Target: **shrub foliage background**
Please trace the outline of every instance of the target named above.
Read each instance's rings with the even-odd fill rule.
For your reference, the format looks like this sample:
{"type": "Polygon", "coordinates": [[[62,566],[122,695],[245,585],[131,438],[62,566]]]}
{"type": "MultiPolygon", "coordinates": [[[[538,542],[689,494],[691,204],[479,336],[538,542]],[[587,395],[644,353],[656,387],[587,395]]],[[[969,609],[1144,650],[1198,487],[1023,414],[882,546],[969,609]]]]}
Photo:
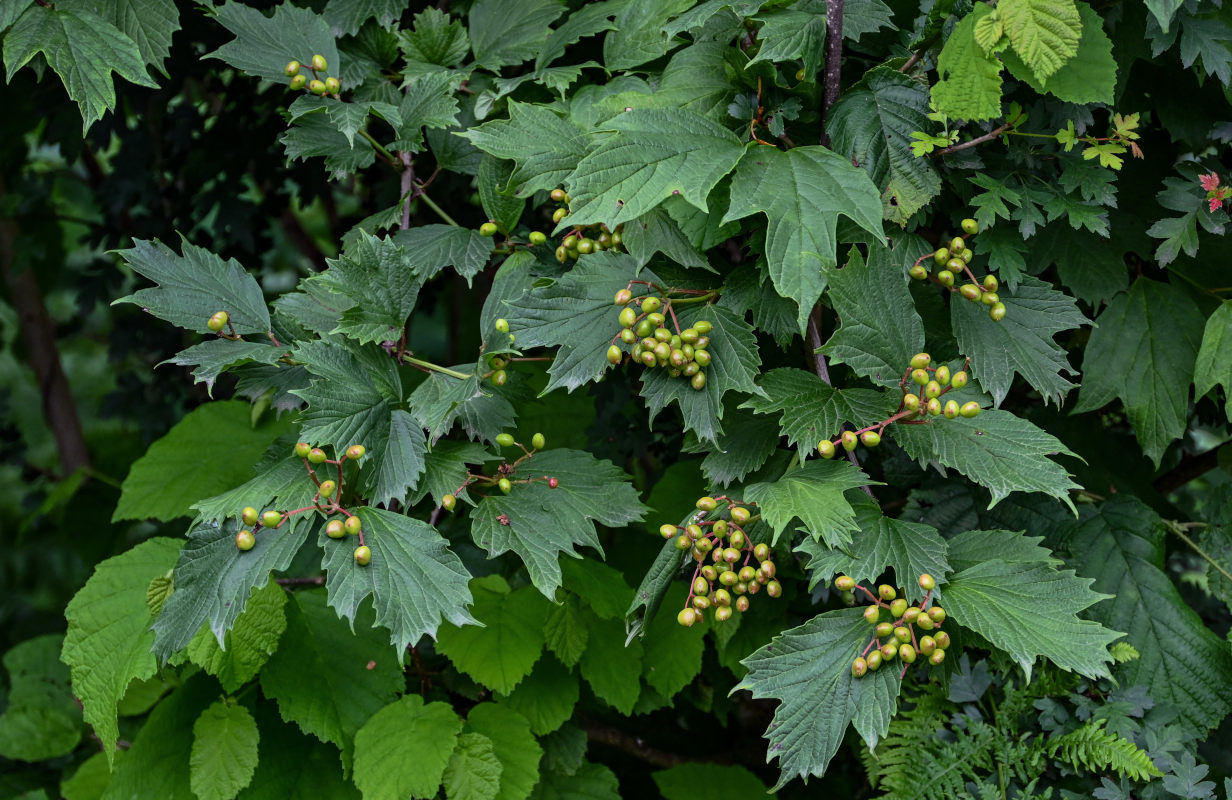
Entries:
{"type": "Polygon", "coordinates": [[[6,113],[0,120],[0,502],[4,515],[0,793],[7,797],[444,797],[460,800],[713,796],[840,791],[855,797],[1231,797],[1232,449],[1232,314],[1227,223],[1232,22],[1218,2],[1085,3],[1080,0],[675,0],[270,3],[151,0],[15,0],[0,8],[6,113]],[[680,626],[694,564],[659,527],[737,520],[736,506],[750,509],[746,544],[775,566],[731,618],[680,626]],[[871,630],[835,576],[898,586],[914,602],[926,571],[947,611],[948,658],[851,674],[871,630]],[[635,361],[612,298],[627,288],[643,314],[661,299],[668,334],[697,330],[699,379],[635,361]],[[971,382],[952,391],[979,416],[904,413],[902,381],[919,351],[971,382]],[[340,511],[359,520],[372,563],[333,536],[296,442],[323,448],[340,511]],[[237,550],[242,508],[297,512],[237,550]],[[998,297],[967,303],[956,235],[970,216],[966,262],[998,297]],[[865,428],[880,433],[826,460],[816,445],[865,428]]]}

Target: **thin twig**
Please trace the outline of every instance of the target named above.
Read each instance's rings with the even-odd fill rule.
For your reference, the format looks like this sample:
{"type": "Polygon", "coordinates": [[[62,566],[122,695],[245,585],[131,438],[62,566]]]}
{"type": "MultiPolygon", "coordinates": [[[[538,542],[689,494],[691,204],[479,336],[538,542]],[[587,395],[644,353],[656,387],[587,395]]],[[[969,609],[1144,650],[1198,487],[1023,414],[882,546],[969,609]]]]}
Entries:
{"type": "Polygon", "coordinates": [[[303,585],[314,586],[324,585],[325,581],[325,576],[308,576],[304,577],[296,577],[280,578],[276,579],[276,583],[282,586],[299,586],[303,585]]]}
{"type": "Polygon", "coordinates": [[[1179,538],[1189,546],[1194,552],[1205,560],[1217,571],[1224,576],[1227,580],[1232,581],[1232,574],[1206,552],[1190,537],[1185,532],[1183,524],[1170,521],[1165,523],[1168,530],[1179,538]]]}
{"type": "Polygon", "coordinates": [[[1014,122],[1007,122],[997,128],[987,133],[973,139],[938,150],[932,152],[931,155],[936,156],[941,156],[968,149],[996,138],[1006,131],[1013,127],[1014,122]]]}
{"type": "Polygon", "coordinates": [[[406,230],[410,228],[411,203],[416,194],[416,186],[414,182],[415,177],[412,154],[407,151],[399,151],[398,155],[402,168],[400,179],[400,195],[403,199],[403,205],[400,223],[400,230],[406,230]]]}

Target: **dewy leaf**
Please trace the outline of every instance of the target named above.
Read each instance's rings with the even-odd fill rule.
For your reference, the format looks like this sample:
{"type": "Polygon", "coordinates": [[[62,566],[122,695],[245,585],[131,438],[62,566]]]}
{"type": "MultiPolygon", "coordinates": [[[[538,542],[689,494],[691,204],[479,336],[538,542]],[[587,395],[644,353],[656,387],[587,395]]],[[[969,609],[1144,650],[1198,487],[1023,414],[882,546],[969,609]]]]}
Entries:
{"type": "Polygon", "coordinates": [[[137,85],[157,88],[158,84],[149,77],[137,42],[106,20],[84,7],[60,8],[53,6],[31,5],[17,18],[4,36],[3,56],[7,82],[11,83],[15,72],[41,53],[50,67],[59,75],[69,96],[80,108],[83,120],[83,134],[106,112],[115,109],[116,99],[112,72],[137,85]]]}
{"type": "Polygon", "coordinates": [[[1168,445],[1185,432],[1189,389],[1202,336],[1202,314],[1188,295],[1170,285],[1139,277],[1128,292],[1115,298],[1099,317],[1084,355],[1083,370],[1084,379],[1075,413],[1097,409],[1116,398],[1120,398],[1143,450],[1158,465],[1168,445]]]}
{"type": "Polygon", "coordinates": [[[897,387],[913,355],[921,351],[925,344],[924,327],[907,286],[901,263],[905,244],[894,251],[876,245],[870,246],[867,265],[859,251],[853,248],[847,267],[829,272],[829,298],[841,321],[841,326],[820,351],[838,363],[847,363],[856,373],[887,387],[897,387]]]}
{"type": "Polygon", "coordinates": [[[975,28],[980,19],[994,11],[990,6],[977,2],[971,12],[957,24],[947,40],[938,58],[938,74],[940,79],[931,89],[932,102],[937,111],[950,117],[974,121],[995,118],[1001,115],[1001,65],[997,59],[986,54],[976,41],[975,28]]]}
{"type": "Polygon", "coordinates": [[[1087,517],[1073,534],[1068,547],[1080,572],[1095,579],[1094,588],[1115,597],[1094,607],[1088,616],[1107,626],[1126,631],[1127,642],[1141,653],[1139,658],[1116,667],[1115,676],[1121,686],[1146,686],[1156,703],[1170,703],[1179,711],[1181,722],[1199,738],[1219,724],[1232,708],[1232,697],[1221,689],[1232,681],[1232,652],[1223,638],[1209,630],[1176,588],[1165,570],[1166,552],[1164,523],[1153,511],[1135,498],[1118,495],[1100,505],[1098,514],[1087,517]]]}
{"type": "Polygon", "coordinates": [[[315,54],[326,58],[329,74],[338,75],[341,70],[335,39],[325,18],[310,9],[297,7],[285,2],[276,7],[272,16],[266,16],[261,10],[233,1],[209,9],[219,23],[237,37],[206,56],[219,59],[252,76],[283,85],[287,79],[284,68],[291,59],[308,65],[315,54]]]}
{"type": "Polygon", "coordinates": [[[1026,82],[1039,92],[1048,92],[1068,103],[1113,103],[1116,85],[1117,65],[1112,53],[1112,43],[1103,28],[1103,20],[1099,13],[1085,3],[1076,3],[1081,20],[1082,31],[1076,54],[1068,60],[1055,72],[1043,80],[1038,79],[1035,72],[1025,64],[1015,51],[1006,51],[1001,54],[1003,61],[1015,77],[1026,82]]]}
{"type": "Polygon", "coordinates": [[[510,178],[520,197],[527,197],[536,191],[556,189],[566,180],[586,153],[589,142],[581,129],[567,117],[562,117],[545,106],[511,100],[507,104],[509,119],[494,120],[459,133],[481,150],[497,157],[515,160],[516,167],[510,178]]]}
{"type": "Polygon", "coordinates": [[[190,660],[218,679],[226,692],[233,693],[255,676],[276,649],[286,626],[286,592],[272,580],[263,587],[253,592],[245,609],[225,636],[225,648],[221,647],[208,628],[203,626],[187,647],[187,653],[190,660]]]}
{"type": "Polygon", "coordinates": [[[929,159],[915,157],[910,148],[912,132],[930,129],[928,91],[926,86],[893,68],[883,66],[872,69],[854,86],[847,90],[833,106],[827,124],[835,150],[845,155],[866,170],[872,180],[881,190],[884,218],[901,225],[940,192],[941,179],[929,159]]]}
{"type": "Polygon", "coordinates": [[[256,280],[234,258],[225,262],[217,255],[182,240],[183,255],[179,256],[161,242],[135,239],[134,247],[118,253],[133,271],[159,284],[158,288],[147,288],[113,301],[113,305],[124,302],[140,305],[146,311],[177,326],[199,333],[213,335],[206,325],[210,317],[218,311],[227,311],[230,325],[239,334],[266,334],[270,329],[270,318],[263,294],[256,280]]]}
{"type": "Polygon", "coordinates": [[[541,655],[545,640],[544,627],[550,604],[530,586],[511,591],[507,582],[497,574],[471,581],[470,588],[474,596],[473,614],[478,624],[461,627],[446,625],[438,631],[437,651],[447,656],[458,669],[494,691],[507,695],[529,673],[541,655]]]}
{"type": "Polygon", "coordinates": [[[894,425],[888,429],[907,454],[923,465],[935,461],[945,467],[952,468],[991,491],[991,508],[1013,491],[1041,492],[1062,500],[1072,507],[1068,491],[1080,488],[1060,465],[1047,457],[1058,454],[1077,456],[1057,439],[1031,423],[1008,412],[993,409],[984,411],[975,419],[960,417],[953,420],[937,418],[920,425],[894,425]]]}
{"type": "Polygon", "coordinates": [[[1023,275],[1015,291],[1000,293],[1001,300],[1008,310],[1004,319],[998,322],[991,320],[984,305],[952,300],[950,304],[952,328],[961,352],[971,359],[971,371],[982,387],[992,395],[996,405],[1000,405],[1009,391],[1015,373],[1021,375],[1043,398],[1046,404],[1051,401],[1060,406],[1066,393],[1075,386],[1061,374],[1075,372],[1066,359],[1066,351],[1053,340],[1057,333],[1089,324],[1071,297],[1053,289],[1051,285],[1033,277],[1023,275]]]}
{"type": "Polygon", "coordinates": [[[884,419],[895,410],[897,399],[889,393],[865,389],[834,389],[812,373],[793,368],[778,368],[765,374],[758,384],[767,397],[751,397],[742,404],[741,408],[749,408],[759,414],[772,414],[780,411],[780,427],[790,446],[810,452],[822,438],[832,439],[839,435],[843,424],[848,423],[860,428],[884,419]]]}
{"type": "Polygon", "coordinates": [[[356,508],[354,513],[361,520],[366,544],[372,550],[372,562],[364,567],[356,564],[351,540],[334,541],[321,528],[317,542],[324,550],[322,566],[326,573],[329,604],[353,624],[362,602],[371,595],[377,614],[376,623],[389,629],[391,645],[400,653],[426,635],[435,636],[442,618],[458,626],[476,623],[465,607],[473,601],[468,587],[469,573],[436,529],[424,522],[385,510],[369,506],[356,508]]]}
{"type": "Polygon", "coordinates": [[[472,518],[472,533],[475,543],[494,557],[511,550],[523,560],[535,586],[548,598],[553,598],[562,580],[558,559],[561,553],[576,555],[574,548],[579,545],[591,547],[603,553],[594,523],[617,527],[642,519],[645,509],[624,472],[607,461],[600,461],[583,451],[560,448],[541,451],[518,466],[508,477],[515,484],[509,495],[493,493],[482,500],[472,518]],[[557,477],[557,489],[550,488],[544,477],[557,477]]]}
{"type": "Polygon", "coordinates": [[[739,138],[727,128],[695,112],[649,108],[631,110],[608,120],[594,136],[591,149],[566,181],[572,196],[569,215],[559,223],[558,230],[589,223],[606,223],[610,229],[642,216],[670,197],[678,196],[702,211],[708,211],[706,199],[712,188],[738,164],[744,151],[739,138]]]}
{"type": "Polygon", "coordinates": [[[368,720],[355,736],[355,783],[366,797],[435,797],[464,723],[447,703],[437,702],[425,704],[423,698],[414,694],[409,694],[381,709],[368,720]]]}
{"type": "Polygon", "coordinates": [[[900,684],[897,669],[882,669],[855,680],[851,673],[852,662],[870,640],[869,626],[857,608],[827,612],[783,633],[741,662],[749,671],[736,689],[748,689],[755,698],[774,698],[780,701],[766,735],[769,742],[769,756],[778,759],[782,772],[776,790],[795,777],[822,776],[842,741],[849,721],[872,748],[888,731],[889,721],[896,707],[900,684]]]}
{"type": "Polygon", "coordinates": [[[363,344],[399,339],[415,305],[425,277],[417,273],[412,256],[395,238],[378,238],[361,231],[358,238],[339,258],[327,260],[328,269],[309,279],[332,292],[345,296],[352,304],[343,314],[334,332],[343,334],[363,344]]]}
{"type": "Polygon", "coordinates": [[[493,742],[490,738],[479,733],[467,731],[460,735],[442,777],[443,786],[448,800],[493,800],[499,791],[503,765],[495,754],[493,742]]]}
{"type": "Polygon", "coordinates": [[[835,152],[819,146],[800,146],[787,151],[755,146],[741,160],[732,181],[730,206],[722,222],[765,213],[768,223],[765,252],[777,292],[799,303],[797,323],[802,332],[808,315],[827,284],[827,268],[836,266],[836,230],[839,213],[846,216],[881,240],[881,195],[866,173],[835,152]]]}
{"type": "Polygon", "coordinates": [[[225,701],[218,701],[202,712],[193,725],[193,743],[189,758],[190,770],[190,783],[193,793],[201,800],[230,800],[251,782],[257,766],[259,734],[255,720],[244,706],[225,701]]]}
{"type": "Polygon", "coordinates": [[[551,32],[549,25],[565,11],[565,3],[560,0],[521,0],[512,6],[502,0],[479,0],[471,8],[468,15],[469,33],[477,65],[497,73],[501,67],[520,63],[535,56],[551,32]]]}
{"type": "Polygon", "coordinates": [[[471,709],[467,717],[466,728],[491,740],[494,755],[501,765],[499,787],[494,797],[498,800],[526,800],[540,776],[539,766],[543,751],[531,731],[531,726],[525,717],[506,706],[484,701],[471,709]]]}
{"type": "Polygon", "coordinates": [[[813,460],[772,483],[760,483],[745,487],[744,498],[758,504],[762,517],[773,529],[775,542],[794,518],[799,518],[812,538],[834,547],[851,543],[851,533],[858,529],[853,508],[843,495],[846,490],[875,483],[846,460],[813,460]]]}
{"type": "Polygon", "coordinates": [[[1076,54],[1083,31],[1082,21],[1075,0],[1004,0],[997,5],[997,13],[1003,23],[1005,32],[1013,48],[1040,81],[1045,81],[1076,54]]]}
{"type": "Polygon", "coordinates": [[[1225,398],[1225,413],[1232,421],[1232,302],[1224,301],[1207,320],[1200,349],[1196,359],[1194,383],[1197,397],[1201,397],[1211,390],[1217,384],[1223,387],[1225,398]]]}
{"type": "Polygon", "coordinates": [[[21,642],[4,653],[3,663],[9,677],[8,706],[0,717],[0,757],[31,762],[55,758],[71,753],[82,739],[82,713],[70,686],[70,669],[59,659],[64,638],[58,634],[49,634],[21,642]]]}
{"type": "Polygon", "coordinates": [[[763,61],[780,62],[802,60],[806,75],[817,75],[824,60],[824,50],[826,31],[826,0],[800,0],[787,8],[779,8],[759,13],[755,19],[763,23],[756,36],[761,46],[749,63],[763,61]]]}
{"type": "Polygon", "coordinates": [[[149,629],[151,615],[146,602],[146,590],[152,579],[165,575],[174,566],[181,543],[170,538],[153,538],[100,563],[84,586],[69,603],[65,612],[68,625],[61,658],[71,668],[73,691],[82,700],[84,720],[94,728],[111,765],[115,752],[115,743],[119,736],[116,708],[131,681],[148,679],[156,673],[157,663],[151,649],[155,636],[149,629]]]}

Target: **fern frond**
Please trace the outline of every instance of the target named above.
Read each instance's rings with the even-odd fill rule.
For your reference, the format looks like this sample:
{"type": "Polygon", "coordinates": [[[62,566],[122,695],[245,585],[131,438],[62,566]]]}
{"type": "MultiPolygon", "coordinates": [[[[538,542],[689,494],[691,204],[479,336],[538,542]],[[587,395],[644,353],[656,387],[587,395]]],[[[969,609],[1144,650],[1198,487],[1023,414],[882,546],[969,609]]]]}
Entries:
{"type": "Polygon", "coordinates": [[[1163,775],[1151,761],[1147,753],[1128,740],[1104,729],[1105,720],[1100,719],[1087,724],[1072,732],[1056,738],[1046,743],[1049,755],[1078,769],[1095,772],[1111,769],[1119,775],[1138,781],[1143,781],[1163,775]]]}

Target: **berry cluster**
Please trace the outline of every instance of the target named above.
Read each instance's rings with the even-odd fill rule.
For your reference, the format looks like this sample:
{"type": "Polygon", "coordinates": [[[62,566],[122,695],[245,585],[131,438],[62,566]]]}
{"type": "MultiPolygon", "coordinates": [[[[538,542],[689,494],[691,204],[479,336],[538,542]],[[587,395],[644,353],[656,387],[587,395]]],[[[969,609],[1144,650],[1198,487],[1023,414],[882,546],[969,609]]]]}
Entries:
{"type": "MultiPolygon", "coordinates": [[[[910,276],[917,280],[931,279],[968,300],[989,306],[989,317],[995,321],[1001,321],[1006,316],[1006,307],[997,294],[999,283],[996,277],[990,274],[978,281],[968,265],[975,254],[966,245],[965,236],[955,236],[947,246],[942,246],[932,253],[921,256],[909,270],[910,276]],[[925,263],[930,257],[941,268],[931,277],[925,263]],[[958,289],[954,289],[957,277],[964,274],[971,280],[958,289]]],[[[978,224],[974,219],[968,218],[961,221],[961,227],[967,236],[978,233],[978,224]]]]}
{"type": "Polygon", "coordinates": [[[290,79],[289,84],[290,88],[297,91],[304,89],[318,96],[329,95],[337,98],[342,87],[337,77],[325,75],[328,66],[326,58],[319,54],[314,54],[311,59],[308,66],[312,73],[311,79],[301,72],[303,65],[297,60],[289,61],[285,68],[285,74],[290,79]]]}
{"type": "MultiPolygon", "coordinates": [[[[605,251],[622,252],[622,226],[617,226],[616,230],[611,230],[604,224],[584,226],[576,226],[565,235],[555,252],[557,260],[562,264],[570,259],[576,260],[583,255],[605,251]]],[[[557,188],[549,194],[552,201],[559,204],[553,213],[552,221],[557,224],[568,215],[568,205],[571,199],[566,190],[557,188]]],[[[536,238],[533,233],[530,238],[532,244],[536,244],[536,238]]]]}
{"type": "Polygon", "coordinates": [[[293,453],[303,459],[309,475],[317,489],[310,506],[283,512],[271,510],[260,513],[252,505],[242,509],[240,516],[243,524],[251,527],[240,530],[236,535],[236,547],[243,552],[255,547],[257,533],[263,529],[277,529],[296,514],[318,511],[327,517],[340,513],[342,518],[329,519],[326,525],[326,535],[332,539],[341,539],[349,535],[358,536],[359,544],[354,553],[356,564],[367,567],[372,557],[371,550],[365,543],[360,519],[342,506],[343,466],[346,461],[359,462],[367,452],[362,444],[350,445],[339,459],[329,459],[324,450],[302,442],[295,445],[293,453]],[[336,465],[336,479],[328,478],[321,480],[314,469],[323,464],[336,465]]]}
{"type": "MultiPolygon", "coordinates": [[[[489,367],[492,371],[485,376],[493,385],[504,386],[508,379],[508,374],[506,370],[512,360],[509,355],[494,354],[487,357],[489,367]]],[[[508,341],[511,347],[515,342],[516,336],[510,332],[509,322],[503,318],[499,318],[494,321],[494,327],[497,332],[508,336],[508,341]]]]}
{"type": "Polygon", "coordinates": [[[706,496],[695,501],[698,512],[684,529],[672,524],[661,525],[660,532],[665,539],[673,540],[677,549],[690,551],[696,565],[685,606],[677,615],[678,624],[688,627],[703,619],[706,609],[712,609],[715,622],[722,622],[731,618],[734,611],[748,611],[751,596],[759,593],[764,586],[767,595],[774,598],[781,595],[782,587],[775,578],[776,568],[769,545],[762,543],[754,545],[743,528],[758,519],[743,505],[725,496],[713,497],[706,496]],[[706,519],[719,509],[719,503],[724,503],[727,518],[706,519]],[[751,558],[757,558],[757,568],[749,563],[751,558]]]}
{"type": "Polygon", "coordinates": [[[496,436],[495,442],[502,448],[519,447],[524,453],[514,462],[503,462],[493,475],[467,473],[467,480],[450,494],[445,496],[442,501],[442,508],[446,511],[453,511],[456,507],[458,496],[470,486],[495,487],[503,494],[509,494],[515,484],[528,484],[541,481],[546,482],[550,489],[557,489],[560,483],[557,477],[546,475],[515,479],[509,477],[525,462],[546,447],[546,437],[541,433],[533,433],[530,448],[518,442],[512,433],[504,432],[496,436]]]}
{"type": "Polygon", "coordinates": [[[920,574],[917,584],[926,592],[919,606],[908,604],[894,587],[887,584],[880,585],[876,594],[857,584],[850,576],[842,575],[835,579],[834,586],[845,593],[858,588],[874,602],[864,612],[865,621],[874,626],[874,634],[859,656],[854,659],[851,666],[852,675],[858,678],[897,658],[903,662],[902,677],[909,666],[921,656],[926,657],[933,666],[943,663],[950,640],[949,634],[940,630],[947,614],[939,605],[929,606],[929,600],[936,583],[932,575],[920,574]],[[922,632],[917,638],[917,628],[922,632]]]}
{"type": "MultiPolygon", "coordinates": [[[[616,292],[614,303],[621,308],[618,317],[621,330],[608,349],[607,358],[612,365],[620,364],[624,357],[624,351],[614,342],[617,338],[632,346],[631,359],[649,367],[666,368],[672,377],[686,377],[695,391],[703,389],[706,382],[705,368],[711,364],[711,355],[707,349],[710,340],[708,335],[713,328],[712,322],[704,320],[695,322],[692,327],[681,329],[672,308],[673,300],[650,295],[634,298],[630,287],[616,292]],[[666,327],[667,317],[662,311],[670,315],[675,332],[666,327]]],[[[632,281],[629,287],[636,283],[646,283],[641,281],[632,281]]]]}

